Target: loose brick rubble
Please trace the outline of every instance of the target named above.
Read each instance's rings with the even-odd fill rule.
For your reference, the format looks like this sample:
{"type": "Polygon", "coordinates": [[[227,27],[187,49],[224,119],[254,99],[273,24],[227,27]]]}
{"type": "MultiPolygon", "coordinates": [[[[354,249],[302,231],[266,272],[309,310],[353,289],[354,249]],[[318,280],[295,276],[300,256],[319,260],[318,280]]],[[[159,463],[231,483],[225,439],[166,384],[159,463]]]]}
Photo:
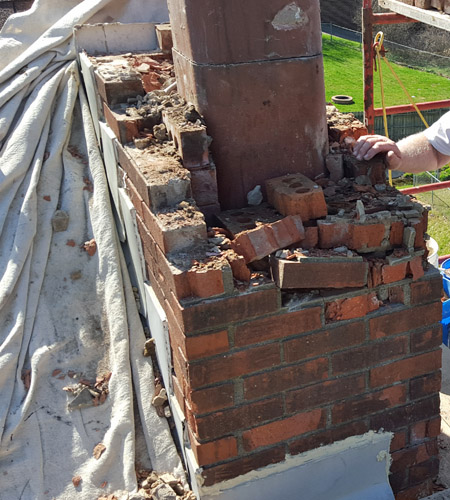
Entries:
{"type": "MultiPolygon", "coordinates": [[[[146,264],[146,276],[167,316],[173,363],[173,391],[187,419],[189,440],[206,486],[232,478],[299,453],[355,435],[382,428],[393,433],[391,483],[399,498],[418,486],[422,477],[431,478],[437,473],[437,438],[439,427],[441,277],[435,270],[427,268],[425,243],[428,207],[386,185],[383,158],[361,163],[350,156],[355,139],[368,131],[352,116],[339,114],[335,107],[328,106],[329,155],[323,160],[328,172],[310,180],[297,172],[266,180],[267,200],[258,206],[220,211],[215,170],[209,150],[210,139],[203,118],[173,91],[156,90],[146,94],[137,59],[129,68],[130,78],[122,76],[125,89],[114,92],[115,73],[126,70],[109,55],[110,66],[101,59],[103,81],[98,83],[106,118],[118,138],[119,176],[134,206],[146,264]]],[[[164,64],[151,70],[164,72],[164,64]]]]}

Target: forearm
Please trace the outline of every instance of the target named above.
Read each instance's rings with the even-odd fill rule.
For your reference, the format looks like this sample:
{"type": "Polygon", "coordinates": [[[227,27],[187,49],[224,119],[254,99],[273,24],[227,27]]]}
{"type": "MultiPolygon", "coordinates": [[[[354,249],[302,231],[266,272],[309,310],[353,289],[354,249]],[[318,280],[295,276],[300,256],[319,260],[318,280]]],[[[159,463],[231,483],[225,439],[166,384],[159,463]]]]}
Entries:
{"type": "MultiPolygon", "coordinates": [[[[438,152],[430,143],[423,133],[419,133],[408,137],[398,142],[397,145],[401,153],[401,157],[400,161],[393,162],[394,164],[388,166],[393,169],[404,172],[416,173],[435,170],[441,167],[450,161],[450,158],[438,152]]],[[[389,165],[389,155],[387,159],[389,165]]]]}

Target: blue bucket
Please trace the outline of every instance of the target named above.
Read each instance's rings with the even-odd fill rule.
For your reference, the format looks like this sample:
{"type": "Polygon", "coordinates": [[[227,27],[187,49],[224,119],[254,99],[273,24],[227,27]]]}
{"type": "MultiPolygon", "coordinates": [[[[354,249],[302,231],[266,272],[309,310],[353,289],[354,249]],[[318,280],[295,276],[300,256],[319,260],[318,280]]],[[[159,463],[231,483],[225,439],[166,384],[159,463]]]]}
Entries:
{"type": "Polygon", "coordinates": [[[446,294],[450,297],[450,274],[449,276],[444,273],[443,270],[450,270],[450,258],[444,261],[441,265],[441,273],[443,280],[443,287],[446,294]]]}

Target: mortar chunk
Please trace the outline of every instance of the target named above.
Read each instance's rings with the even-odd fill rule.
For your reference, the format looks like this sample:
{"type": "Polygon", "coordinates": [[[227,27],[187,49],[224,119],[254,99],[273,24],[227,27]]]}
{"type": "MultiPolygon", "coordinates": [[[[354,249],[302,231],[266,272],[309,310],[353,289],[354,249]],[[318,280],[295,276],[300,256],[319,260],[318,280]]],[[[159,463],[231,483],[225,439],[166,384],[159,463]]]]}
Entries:
{"type": "Polygon", "coordinates": [[[69,223],[70,218],[69,217],[68,213],[62,210],[57,210],[55,212],[51,222],[52,222],[52,227],[54,232],[62,232],[67,230],[69,223]]]}

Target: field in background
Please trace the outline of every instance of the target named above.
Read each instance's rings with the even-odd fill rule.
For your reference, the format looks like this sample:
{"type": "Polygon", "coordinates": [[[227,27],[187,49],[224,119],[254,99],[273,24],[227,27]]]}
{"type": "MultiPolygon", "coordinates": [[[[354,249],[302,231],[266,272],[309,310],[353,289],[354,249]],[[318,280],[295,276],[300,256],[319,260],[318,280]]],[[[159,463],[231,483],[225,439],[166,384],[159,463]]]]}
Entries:
{"type": "MultiPolygon", "coordinates": [[[[363,100],[363,60],[361,44],[332,36],[323,33],[323,47],[325,78],[326,101],[330,102],[333,95],[345,94],[353,96],[354,104],[337,106],[340,111],[347,112],[362,111],[364,107],[363,100]]],[[[399,77],[416,102],[421,102],[448,99],[450,84],[449,79],[435,74],[410,68],[392,63],[388,52],[387,56],[399,77]]],[[[408,104],[408,99],[384,62],[382,68],[386,102],[386,106],[408,104]]],[[[375,107],[381,107],[379,76],[377,71],[374,75],[374,101],[375,107]]]]}

